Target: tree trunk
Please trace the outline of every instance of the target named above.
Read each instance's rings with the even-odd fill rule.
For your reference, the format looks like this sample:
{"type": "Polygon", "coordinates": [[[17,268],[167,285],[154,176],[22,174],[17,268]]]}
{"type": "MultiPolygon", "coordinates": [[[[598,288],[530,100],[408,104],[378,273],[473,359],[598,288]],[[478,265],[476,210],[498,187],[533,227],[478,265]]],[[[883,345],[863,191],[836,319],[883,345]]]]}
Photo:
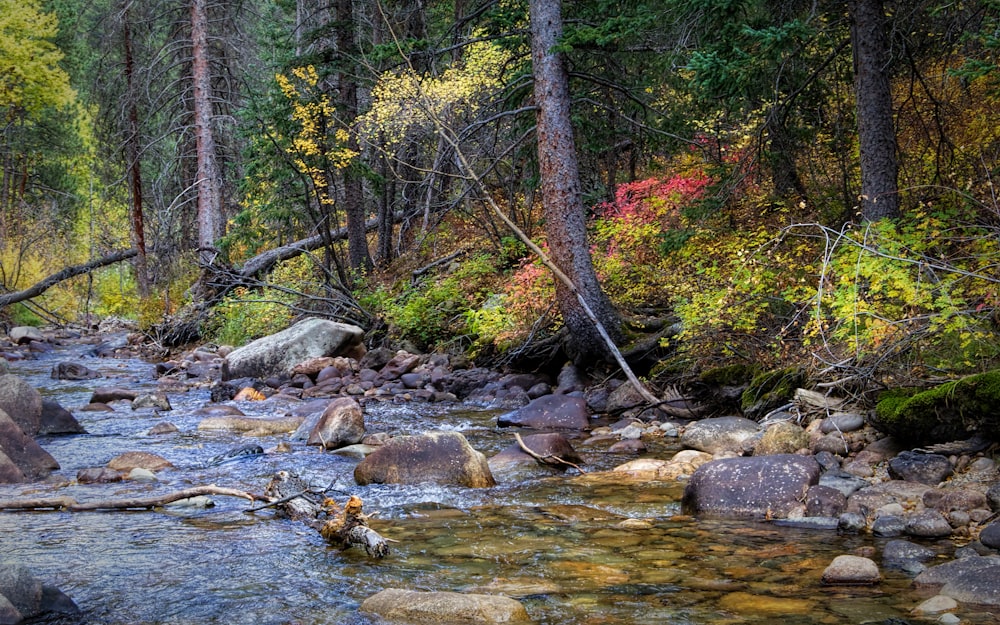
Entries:
{"type": "Polygon", "coordinates": [[[898,169],[892,99],[890,87],[888,39],[885,30],[886,19],[882,0],[851,0],[848,4],[851,21],[851,34],[855,79],[856,105],[861,173],[861,215],[863,220],[870,221],[898,217],[900,213],[897,180],[898,169]]]}
{"type": "MultiPolygon", "coordinates": [[[[559,0],[532,0],[530,4],[531,42],[534,79],[534,98],[538,108],[536,130],[546,235],[552,260],[570,279],[584,300],[614,340],[620,339],[620,319],[599,285],[589,252],[577,157],[570,115],[570,97],[567,71],[564,56],[554,50],[562,34],[562,23],[559,0]]],[[[568,350],[570,357],[577,362],[597,357],[608,358],[609,352],[602,338],[571,289],[557,280],[556,295],[565,327],[569,330],[568,350]]]]}
{"type": "MultiPolygon", "coordinates": [[[[357,85],[352,73],[356,66],[357,50],[353,12],[353,0],[335,0],[337,54],[339,58],[339,107],[344,120],[348,125],[353,124],[358,115],[357,85]]],[[[343,196],[348,236],[348,260],[350,268],[357,274],[364,274],[372,268],[372,260],[369,252],[365,224],[366,214],[362,189],[362,181],[355,168],[350,165],[342,170],[343,180],[343,196]]],[[[356,133],[351,129],[346,147],[356,153],[360,152],[356,133]]]]}
{"type": "Polygon", "coordinates": [[[214,261],[216,253],[215,243],[223,236],[223,224],[220,175],[212,126],[213,114],[211,76],[208,35],[207,0],[191,0],[193,100],[197,163],[196,184],[199,258],[202,264],[209,265],[214,261]]]}
{"type": "Polygon", "coordinates": [[[134,263],[138,295],[144,299],[150,295],[149,282],[145,243],[142,183],[139,142],[139,119],[136,86],[135,88],[134,64],[129,5],[127,3],[122,13],[123,25],[123,37],[128,115],[128,126],[125,147],[125,153],[129,175],[129,185],[131,193],[131,236],[133,248],[137,251],[134,263]]]}

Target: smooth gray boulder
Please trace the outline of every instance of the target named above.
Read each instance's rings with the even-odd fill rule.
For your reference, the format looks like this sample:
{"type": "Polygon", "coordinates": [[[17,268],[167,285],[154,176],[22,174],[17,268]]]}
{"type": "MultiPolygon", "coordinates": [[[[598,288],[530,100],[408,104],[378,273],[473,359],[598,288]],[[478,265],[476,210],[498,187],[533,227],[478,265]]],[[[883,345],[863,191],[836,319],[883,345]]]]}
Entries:
{"type": "Polygon", "coordinates": [[[245,377],[260,378],[282,374],[289,374],[296,365],[311,358],[332,357],[353,352],[359,354],[363,350],[362,343],[364,331],[357,326],[316,318],[310,318],[299,322],[283,331],[256,340],[231,352],[222,362],[221,374],[223,380],[245,377]]]}
{"type": "Polygon", "coordinates": [[[787,454],[730,458],[711,461],[700,466],[691,477],[683,495],[682,506],[687,514],[720,518],[785,518],[804,515],[806,495],[810,488],[818,483],[821,468],[813,457],[787,454]]]}
{"type": "Polygon", "coordinates": [[[430,483],[459,485],[474,488],[492,487],[496,485],[485,456],[471,447],[461,433],[437,431],[419,435],[392,438],[358,464],[354,472],[355,481],[360,485],[393,483],[404,484],[430,483]]]}
{"type": "Polygon", "coordinates": [[[585,430],[590,427],[589,411],[585,398],[565,395],[545,395],[512,412],[499,416],[497,424],[501,427],[510,426],[516,426],[537,429],[552,429],[585,430]]]}
{"type": "Polygon", "coordinates": [[[680,441],[684,447],[713,454],[724,452],[741,452],[745,442],[756,436],[760,433],[760,426],[754,421],[742,417],[729,416],[705,419],[691,423],[685,428],[680,441]]]}
{"type": "Polygon", "coordinates": [[[373,613],[393,621],[425,623],[474,623],[483,624],[514,623],[530,623],[531,619],[523,605],[517,600],[499,595],[471,594],[451,592],[423,592],[393,588],[388,588],[365,600],[360,607],[361,612],[373,613]]]}

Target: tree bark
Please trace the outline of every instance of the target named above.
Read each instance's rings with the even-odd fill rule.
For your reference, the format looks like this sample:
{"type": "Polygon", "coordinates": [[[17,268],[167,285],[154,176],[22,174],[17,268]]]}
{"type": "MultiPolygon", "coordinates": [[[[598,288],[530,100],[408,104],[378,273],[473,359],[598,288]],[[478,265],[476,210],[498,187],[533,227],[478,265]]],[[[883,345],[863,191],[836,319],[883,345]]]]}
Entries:
{"type": "Polygon", "coordinates": [[[130,215],[132,244],[137,253],[134,262],[136,277],[137,292],[142,299],[149,296],[149,281],[145,241],[142,184],[139,141],[139,118],[137,98],[137,91],[135,85],[133,47],[131,33],[131,20],[129,0],[125,0],[126,4],[123,11],[123,37],[128,115],[128,125],[125,146],[125,153],[129,175],[129,185],[131,193],[131,208],[130,215]]]}
{"type": "Polygon", "coordinates": [[[851,37],[855,79],[856,111],[860,152],[861,180],[861,216],[864,221],[875,221],[885,218],[894,218],[900,216],[898,186],[898,168],[892,98],[890,86],[888,40],[885,29],[886,18],[882,0],[852,0],[847,3],[851,22],[851,37]]]}
{"type": "Polygon", "coordinates": [[[71,497],[58,497],[31,499],[0,500],[0,510],[28,510],[51,509],[73,512],[108,510],[150,509],[164,506],[170,503],[194,497],[211,495],[240,497],[251,501],[266,500],[266,497],[238,490],[210,485],[190,488],[154,496],[113,500],[103,500],[81,503],[71,497]]]}
{"type": "MultiPolygon", "coordinates": [[[[534,95],[537,108],[537,140],[546,236],[552,260],[570,279],[582,297],[613,340],[620,340],[620,319],[602,290],[596,276],[589,251],[577,156],[571,122],[568,74],[564,57],[554,49],[563,33],[559,0],[532,0],[530,4],[531,48],[534,77],[534,95]]],[[[567,350],[574,361],[581,362],[595,357],[608,359],[609,350],[572,289],[556,281],[556,296],[565,326],[569,331],[567,350]]]]}
{"type": "MultiPolygon", "coordinates": [[[[352,73],[356,65],[357,51],[353,10],[354,4],[353,0],[335,0],[336,38],[337,52],[339,63],[338,77],[339,89],[339,107],[346,124],[353,124],[358,115],[357,83],[352,73]]],[[[365,221],[366,214],[362,189],[362,181],[355,168],[350,165],[342,170],[343,180],[343,197],[348,239],[348,262],[351,269],[358,274],[364,274],[372,268],[372,259],[369,252],[365,221]]],[[[350,128],[346,147],[356,153],[361,153],[356,132],[350,128]]]]}
{"type": "Polygon", "coordinates": [[[212,125],[213,113],[210,58],[208,36],[207,0],[191,0],[192,68],[194,120],[196,143],[197,169],[196,177],[199,260],[204,265],[209,265],[214,261],[216,253],[215,244],[224,234],[221,194],[221,180],[212,125]]]}

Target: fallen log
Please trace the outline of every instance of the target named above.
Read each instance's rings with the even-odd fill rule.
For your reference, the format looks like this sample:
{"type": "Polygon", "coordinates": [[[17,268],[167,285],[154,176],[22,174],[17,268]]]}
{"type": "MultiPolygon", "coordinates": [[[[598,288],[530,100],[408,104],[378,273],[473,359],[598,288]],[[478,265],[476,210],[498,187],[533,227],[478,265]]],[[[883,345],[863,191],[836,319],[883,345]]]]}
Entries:
{"type": "Polygon", "coordinates": [[[71,497],[57,497],[32,499],[0,500],[0,510],[42,510],[47,509],[74,512],[140,509],[151,509],[161,507],[174,502],[194,497],[211,495],[240,497],[252,501],[266,501],[266,497],[239,490],[212,485],[196,487],[149,497],[114,500],[101,500],[89,502],[79,502],[71,497]]]}
{"type": "Polygon", "coordinates": [[[364,548],[369,557],[384,558],[389,552],[388,540],[367,525],[370,515],[362,514],[363,504],[359,497],[351,496],[342,509],[331,499],[324,497],[322,492],[310,488],[306,482],[297,476],[282,470],[270,481],[265,490],[265,495],[275,501],[275,508],[290,518],[300,521],[316,529],[328,543],[341,549],[346,549],[355,545],[364,548]]]}
{"type": "Polygon", "coordinates": [[[129,259],[137,255],[137,251],[134,248],[115,252],[83,264],[67,267],[47,277],[24,290],[15,292],[0,294],[0,309],[8,305],[37,297],[56,284],[63,281],[81,274],[87,273],[96,269],[129,259]]]}

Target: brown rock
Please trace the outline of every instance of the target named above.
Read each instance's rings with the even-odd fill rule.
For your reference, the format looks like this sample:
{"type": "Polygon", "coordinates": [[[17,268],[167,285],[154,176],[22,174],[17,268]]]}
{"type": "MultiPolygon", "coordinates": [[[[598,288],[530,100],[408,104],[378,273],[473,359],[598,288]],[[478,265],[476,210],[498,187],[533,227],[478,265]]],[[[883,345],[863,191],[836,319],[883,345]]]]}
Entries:
{"type": "Polygon", "coordinates": [[[170,462],[158,455],[149,452],[131,451],[119,455],[108,462],[107,468],[123,472],[131,471],[134,468],[143,468],[154,472],[164,469],[174,467],[170,462]]]}

